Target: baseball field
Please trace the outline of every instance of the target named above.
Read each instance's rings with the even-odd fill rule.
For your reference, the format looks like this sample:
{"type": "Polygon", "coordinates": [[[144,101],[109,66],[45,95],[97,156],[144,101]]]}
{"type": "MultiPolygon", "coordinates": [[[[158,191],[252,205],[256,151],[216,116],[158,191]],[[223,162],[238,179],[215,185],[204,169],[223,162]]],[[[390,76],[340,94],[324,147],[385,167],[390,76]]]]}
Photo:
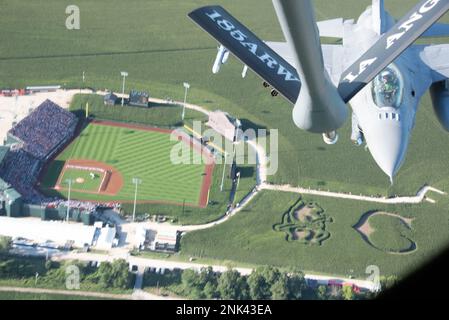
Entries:
{"type": "MultiPolygon", "coordinates": [[[[137,180],[137,202],[144,203],[185,204],[191,206],[206,207],[213,168],[213,162],[197,164],[174,164],[170,159],[171,150],[179,143],[188,143],[184,141],[174,141],[170,137],[171,130],[159,129],[113,122],[96,121],[87,125],[78,136],[55,160],[51,162],[42,178],[40,186],[43,191],[52,194],[58,192],[67,198],[70,184],[71,198],[79,200],[130,202],[134,201],[137,180]]],[[[192,152],[201,152],[201,149],[190,146],[192,152]]],[[[209,155],[203,152],[203,158],[209,155]]]]}

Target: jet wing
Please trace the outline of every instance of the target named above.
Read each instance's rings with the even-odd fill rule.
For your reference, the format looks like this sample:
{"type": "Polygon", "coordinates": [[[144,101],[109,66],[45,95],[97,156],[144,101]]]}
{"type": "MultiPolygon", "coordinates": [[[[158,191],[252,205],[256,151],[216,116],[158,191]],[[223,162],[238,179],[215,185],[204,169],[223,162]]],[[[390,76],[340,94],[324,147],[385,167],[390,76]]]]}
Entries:
{"type": "Polygon", "coordinates": [[[344,37],[344,22],[343,18],[335,18],[337,19],[326,20],[317,22],[318,29],[319,31],[320,37],[342,38],[344,37]]]}
{"type": "Polygon", "coordinates": [[[206,6],[195,10],[189,13],[188,16],[233,54],[292,103],[296,103],[301,87],[301,83],[296,69],[230,14],[230,13],[220,6],[206,6]]]}
{"type": "Polygon", "coordinates": [[[349,101],[368,83],[379,73],[399,56],[405,50],[410,46],[442,16],[449,10],[449,0],[432,1],[426,0],[422,0],[403,18],[385,34],[352,65],[343,73],[342,78],[338,87],[338,91],[345,102],[349,101]]]}
{"type": "MultiPolygon", "coordinates": [[[[323,55],[324,66],[333,84],[337,86],[340,80],[341,75],[345,69],[343,64],[344,58],[343,52],[344,52],[343,46],[339,45],[325,45],[327,44],[321,46],[323,55]]],[[[267,41],[266,44],[289,63],[294,66],[294,56],[291,47],[285,42],[273,42],[267,41]]]]}
{"type": "Polygon", "coordinates": [[[449,24],[440,23],[436,23],[425,32],[422,36],[423,37],[448,37],[449,35],[449,24]]]}
{"type": "Polygon", "coordinates": [[[425,65],[427,65],[431,71],[432,79],[435,82],[441,81],[449,78],[449,44],[444,44],[442,45],[437,45],[421,46],[419,54],[421,59],[425,65]]]}

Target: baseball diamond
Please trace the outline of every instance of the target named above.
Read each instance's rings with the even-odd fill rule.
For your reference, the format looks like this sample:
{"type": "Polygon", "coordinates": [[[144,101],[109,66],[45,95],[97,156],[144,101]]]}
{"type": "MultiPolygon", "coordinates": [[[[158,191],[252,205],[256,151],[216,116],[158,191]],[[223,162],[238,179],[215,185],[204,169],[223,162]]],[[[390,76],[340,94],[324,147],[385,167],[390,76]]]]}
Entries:
{"type": "MultiPolygon", "coordinates": [[[[178,141],[171,141],[169,130],[113,122],[95,121],[88,125],[70,145],[65,149],[51,162],[42,176],[40,187],[43,192],[53,196],[56,192],[66,198],[68,194],[68,179],[72,180],[71,198],[78,200],[131,203],[134,199],[135,186],[132,181],[135,176],[143,181],[138,187],[137,203],[157,203],[176,204],[203,207],[207,206],[208,195],[214,163],[210,160],[200,164],[172,164],[170,157],[170,151],[178,141]]],[[[201,152],[201,148],[191,146],[197,152],[201,152]]],[[[208,153],[202,152],[203,157],[210,157],[208,153]]]]}

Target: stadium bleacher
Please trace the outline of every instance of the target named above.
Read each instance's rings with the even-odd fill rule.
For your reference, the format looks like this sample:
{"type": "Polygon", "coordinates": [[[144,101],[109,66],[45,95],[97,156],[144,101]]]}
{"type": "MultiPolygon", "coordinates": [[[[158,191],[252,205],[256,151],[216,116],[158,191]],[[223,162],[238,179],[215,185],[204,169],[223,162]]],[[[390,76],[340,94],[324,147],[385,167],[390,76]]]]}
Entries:
{"type": "Polygon", "coordinates": [[[63,109],[49,100],[46,100],[29,115],[8,132],[9,136],[13,137],[15,141],[21,141],[10,148],[0,165],[0,178],[10,184],[21,194],[25,201],[32,203],[38,203],[54,201],[54,199],[49,199],[44,196],[34,188],[36,182],[40,172],[48,159],[62,148],[73,136],[77,127],[78,118],[68,111],[63,109]]]}
{"type": "Polygon", "coordinates": [[[47,159],[55,153],[62,144],[72,137],[75,131],[78,119],[75,115],[57,105],[50,100],[46,100],[29,115],[7,133],[23,142],[23,149],[35,157],[42,160],[47,159]]]}

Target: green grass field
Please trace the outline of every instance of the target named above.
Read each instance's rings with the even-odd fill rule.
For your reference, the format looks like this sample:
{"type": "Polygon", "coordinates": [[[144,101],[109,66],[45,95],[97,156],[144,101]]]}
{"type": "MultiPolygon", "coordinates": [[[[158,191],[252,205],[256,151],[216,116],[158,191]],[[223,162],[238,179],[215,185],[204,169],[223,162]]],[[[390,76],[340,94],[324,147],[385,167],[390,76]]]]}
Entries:
{"type": "Polygon", "coordinates": [[[68,180],[72,181],[72,186],[73,190],[78,190],[90,192],[98,192],[100,187],[101,182],[104,176],[104,173],[95,172],[95,177],[93,180],[90,175],[90,171],[86,170],[77,169],[71,168],[67,168],[62,175],[60,187],[65,188],[63,189],[68,189],[69,185],[68,180]]]}
{"type": "MultiPolygon", "coordinates": [[[[205,164],[193,164],[177,165],[172,163],[170,157],[171,149],[179,142],[170,140],[170,135],[165,133],[94,124],[89,124],[73,142],[49,166],[47,175],[42,179],[42,188],[53,188],[55,184],[54,178],[59,175],[62,162],[72,159],[94,160],[105,163],[114,167],[123,175],[123,185],[117,194],[113,196],[92,194],[75,191],[71,194],[73,199],[104,201],[130,201],[134,199],[135,186],[132,181],[133,177],[137,177],[143,181],[138,187],[137,201],[154,201],[180,203],[184,201],[188,204],[198,205],[205,168],[205,164]]],[[[92,182],[91,189],[100,180],[92,181],[87,173],[86,182],[92,182]]],[[[76,172],[69,172],[73,178],[78,177],[76,172]]],[[[60,192],[65,196],[68,191],[64,190],[60,192]]]]}
{"type": "MultiPolygon", "coordinates": [[[[181,254],[187,257],[206,258],[263,265],[273,265],[282,267],[291,266],[309,272],[347,276],[352,275],[366,279],[365,269],[370,265],[378,266],[382,275],[394,275],[403,276],[416,268],[439,252],[449,241],[448,229],[449,225],[449,199],[445,197],[433,197],[439,200],[439,206],[426,203],[417,205],[386,205],[311,196],[303,196],[304,203],[315,202],[323,209],[326,216],[332,218],[332,223],[326,224],[326,229],[331,236],[319,246],[312,246],[296,241],[287,241],[284,233],[276,231],[273,227],[281,221],[283,215],[299,198],[298,194],[268,191],[262,191],[258,198],[230,220],[212,228],[186,234],[181,241],[181,254]],[[357,224],[361,215],[373,209],[395,213],[407,218],[414,218],[411,230],[407,230],[406,235],[417,244],[417,250],[407,254],[392,254],[374,247],[367,243],[353,226],[357,224]]],[[[376,227],[380,228],[375,236],[381,249],[404,249],[400,232],[404,231],[382,217],[380,221],[374,221],[376,227]]]]}
{"type": "Polygon", "coordinates": [[[105,106],[101,95],[91,94],[76,94],[73,99],[70,106],[70,110],[76,114],[81,118],[85,117],[85,109],[86,103],[89,103],[89,116],[98,119],[104,119],[122,122],[142,124],[166,128],[182,127],[183,123],[190,123],[195,120],[198,121],[206,121],[208,117],[199,112],[190,109],[186,109],[184,121],[181,121],[182,107],[178,105],[151,104],[151,108],[121,107],[121,105],[109,106],[105,106]]]}
{"type": "Polygon", "coordinates": [[[383,215],[375,215],[369,218],[369,224],[375,230],[369,237],[370,242],[379,249],[388,252],[406,253],[414,250],[414,243],[411,241],[414,236],[413,228],[411,231],[404,222],[396,217],[383,215]]]}
{"type": "MultiPolygon", "coordinates": [[[[273,182],[371,194],[412,194],[425,183],[438,186],[448,180],[449,136],[440,126],[433,112],[429,96],[425,96],[421,103],[407,156],[393,187],[375,163],[369,153],[349,142],[350,120],[340,131],[340,140],[337,146],[325,146],[320,136],[303,132],[295,127],[291,118],[291,106],[281,97],[273,99],[262,86],[259,78],[250,71],[246,79],[240,79],[242,64],[232,58],[218,75],[211,74],[211,66],[216,53],[216,42],[186,17],[187,13],[197,7],[211,3],[205,0],[167,0],[95,1],[81,0],[77,2],[81,12],[81,30],[70,31],[65,28],[65,10],[67,3],[56,0],[41,0],[33,1],[3,0],[0,38],[4,40],[0,50],[0,87],[21,87],[29,85],[59,84],[74,87],[86,86],[121,91],[120,70],[128,70],[127,89],[147,90],[155,97],[170,97],[182,102],[184,93],[183,80],[192,84],[187,101],[213,109],[222,109],[257,127],[279,130],[279,171],[268,179],[273,182]],[[82,82],[82,71],[87,78],[82,82]],[[24,23],[22,16],[29,17],[24,23]]],[[[216,0],[214,4],[221,4],[264,40],[282,41],[282,34],[270,0],[216,0]]],[[[371,0],[341,0],[337,1],[315,0],[317,20],[337,17],[356,18],[370,4],[371,0]]],[[[388,0],[385,7],[396,17],[402,16],[415,4],[416,0],[388,0]]],[[[429,39],[428,42],[437,43],[448,39],[429,39]]],[[[445,15],[440,21],[449,23],[449,15],[445,15]]]]}

